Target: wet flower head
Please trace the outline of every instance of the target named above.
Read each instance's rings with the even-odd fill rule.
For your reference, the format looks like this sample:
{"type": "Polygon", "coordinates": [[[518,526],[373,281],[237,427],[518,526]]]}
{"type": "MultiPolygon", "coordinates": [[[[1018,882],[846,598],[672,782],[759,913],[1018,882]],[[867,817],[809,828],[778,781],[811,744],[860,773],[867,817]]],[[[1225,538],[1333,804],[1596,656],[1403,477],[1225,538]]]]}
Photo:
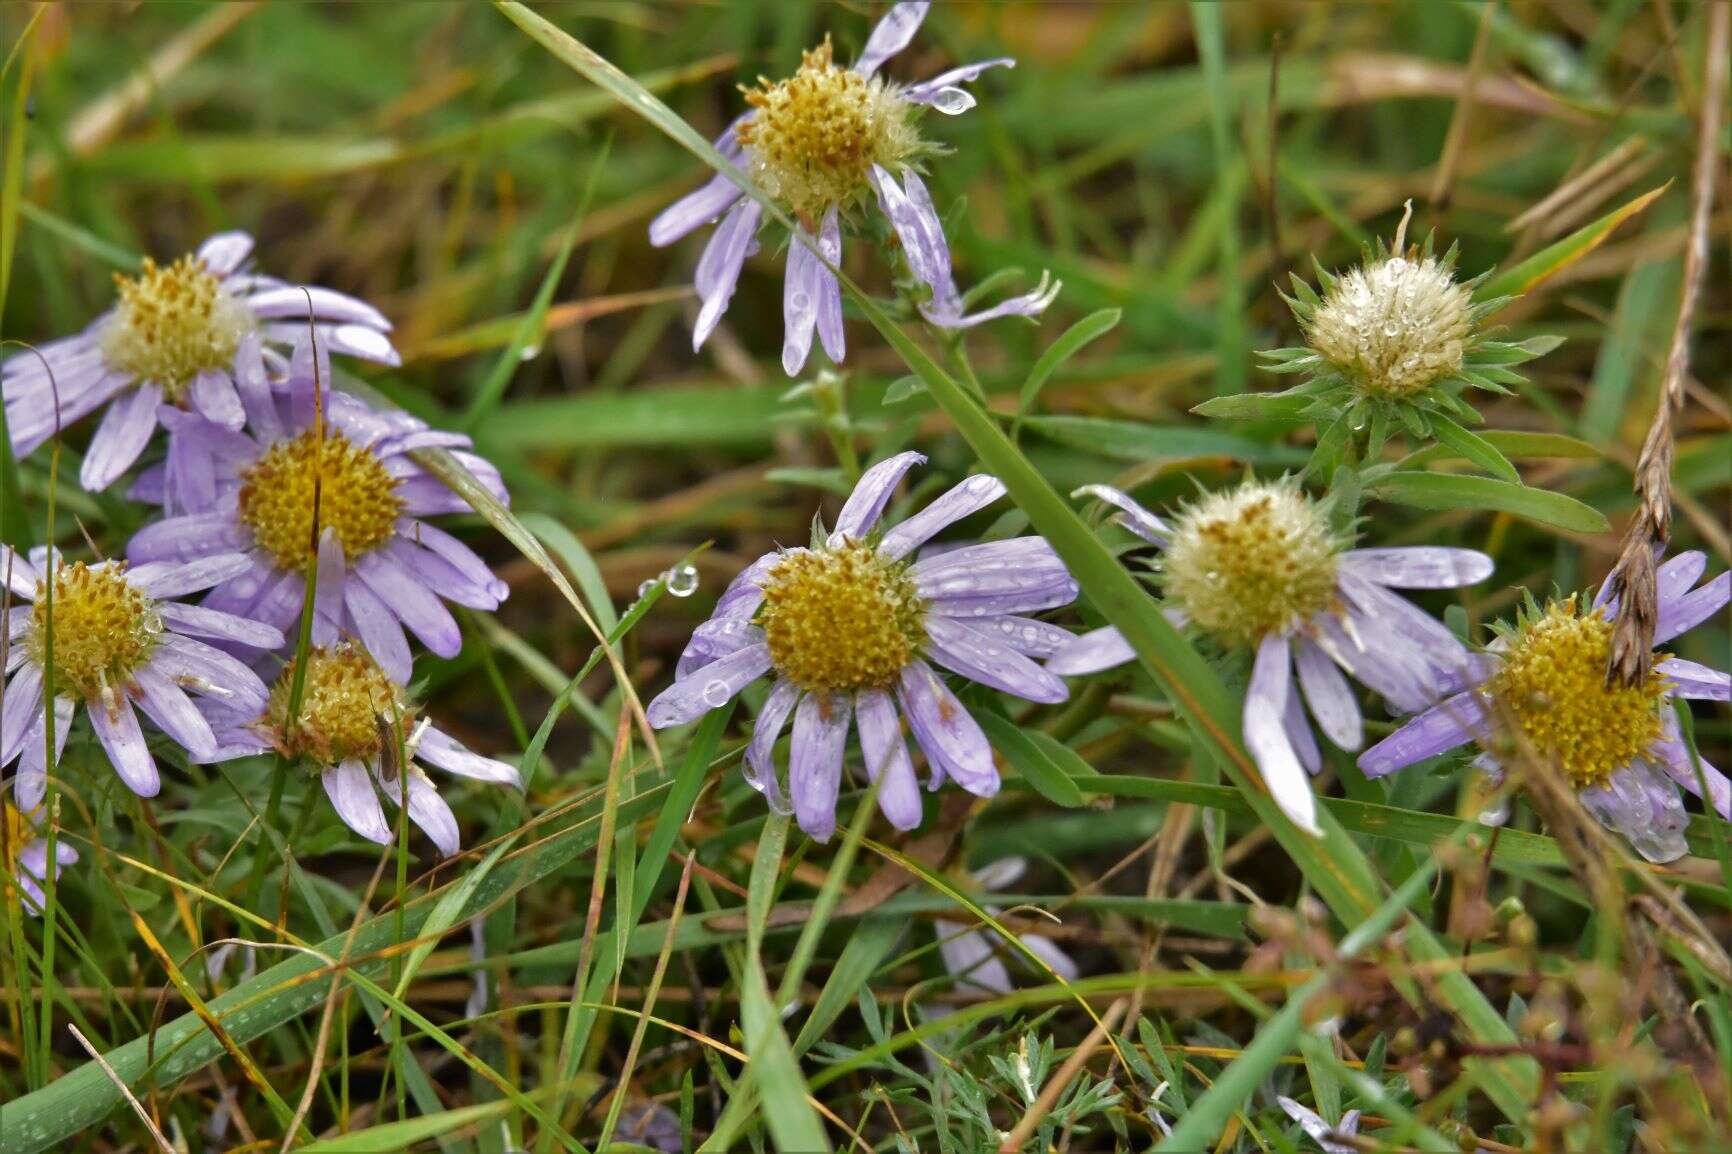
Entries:
{"type": "MultiPolygon", "coordinates": [[[[57,567],[52,578],[52,667],[57,690],[91,700],[129,681],[132,673],[148,662],[163,633],[163,623],[155,602],[126,579],[124,564],[88,565],[81,562],[57,567]]],[[[40,591],[31,612],[31,622],[26,642],[30,659],[40,667],[47,667],[51,600],[40,591]]]]}
{"type": "Polygon", "coordinates": [[[1457,373],[1462,368],[1473,316],[1470,291],[1455,280],[1449,267],[1434,257],[1410,250],[1391,254],[1351,270],[1336,281],[1306,325],[1308,343],[1367,393],[1396,398],[1411,396],[1457,373]]]}
{"type": "Polygon", "coordinates": [[[757,88],[745,90],[746,99],[758,112],[737,129],[737,137],[749,156],[752,175],[765,192],[786,202],[802,218],[815,223],[829,208],[844,206],[868,189],[868,176],[875,165],[898,172],[925,150],[915,125],[917,106],[905,98],[897,87],[878,76],[836,66],[828,36],[820,46],[804,53],[801,67],[791,77],[774,83],[761,77],[757,88]]]}
{"type": "Polygon", "coordinates": [[[162,386],[166,398],[179,403],[191,381],[201,373],[227,369],[232,363],[241,338],[253,324],[251,314],[195,256],[187,255],[163,267],[147,257],[137,277],[114,274],[120,300],[100,336],[101,348],[109,363],[119,370],[162,386]]]}
{"type": "Polygon", "coordinates": [[[272,444],[244,473],[238,495],[238,515],[257,541],[284,569],[303,569],[314,555],[313,532],[315,481],[319,485],[318,516],[320,527],[332,529],[350,562],[390,541],[403,508],[397,482],[375,454],[334,430],[309,429],[298,436],[272,444]]]}
{"type": "Polygon", "coordinates": [[[375,762],[383,752],[385,727],[401,728],[413,715],[398,688],[361,646],[343,642],[334,647],[315,647],[309,650],[298,718],[290,725],[288,713],[296,666],[293,660],[286,665],[271,689],[262,724],[272,740],[287,756],[307,755],[322,768],[348,761],[375,762]]]}
{"type": "Polygon", "coordinates": [[[1165,592],[1201,628],[1230,643],[1251,646],[1267,635],[1283,633],[1335,603],[1338,556],[1343,544],[1331,530],[1324,513],[1291,479],[1274,482],[1248,482],[1236,488],[1208,494],[1179,514],[1162,562],[1165,592]]]}
{"type": "Polygon", "coordinates": [[[1607,684],[1606,671],[1613,624],[1602,611],[1579,612],[1575,597],[1550,604],[1542,614],[1521,624],[1509,638],[1502,665],[1486,687],[1539,753],[1562,769],[1579,788],[1603,784],[1615,771],[1648,753],[1663,734],[1661,706],[1667,693],[1667,678],[1655,671],[1640,685],[1607,684]]]}
{"type": "Polygon", "coordinates": [[[886,688],[894,683],[901,669],[920,652],[927,640],[921,621],[926,605],[904,563],[886,559],[867,543],[850,539],[833,548],[789,552],[772,566],[763,580],[764,600],[758,615],[774,669],[802,690],[821,693],[886,688]]]}

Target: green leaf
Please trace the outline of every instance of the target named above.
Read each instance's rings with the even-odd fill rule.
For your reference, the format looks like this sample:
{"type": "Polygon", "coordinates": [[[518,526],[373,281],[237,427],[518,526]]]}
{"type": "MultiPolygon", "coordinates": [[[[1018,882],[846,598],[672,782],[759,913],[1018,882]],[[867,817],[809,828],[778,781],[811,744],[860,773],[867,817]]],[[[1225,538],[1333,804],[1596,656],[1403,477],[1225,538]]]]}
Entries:
{"type": "MultiPolygon", "coordinates": [[[[433,1115],[382,1124],[316,1141],[296,1148],[299,1154],[392,1154],[412,1148],[415,1144],[499,1117],[515,1109],[517,1105],[508,1098],[447,1110],[433,1115]]],[[[590,1080],[599,1081],[599,1075],[587,1075],[590,1080]]]]}
{"type": "Polygon", "coordinates": [[[1313,396],[1291,393],[1245,393],[1213,398],[1191,408],[1190,412],[1209,418],[1242,420],[1275,419],[1298,420],[1314,400],[1313,396]]]}
{"type": "MultiPolygon", "coordinates": [[[[1477,434],[1507,458],[1522,459],[1600,459],[1603,454],[1588,442],[1563,434],[1508,430],[1486,430],[1477,434]]],[[[1457,455],[1447,445],[1437,444],[1422,448],[1402,459],[1399,466],[1404,469],[1432,461],[1451,458],[1457,455]]]]}
{"type": "Polygon", "coordinates": [[[989,710],[981,710],[975,714],[994,746],[1038,793],[1060,806],[1074,808],[1084,805],[1084,798],[1076,783],[1016,724],[1003,716],[989,710]]]}
{"type": "Polygon", "coordinates": [[[1475,299],[1483,301],[1526,294],[1548,279],[1583,258],[1605,241],[1616,228],[1648,207],[1670,187],[1669,182],[1638,197],[1565,237],[1516,265],[1492,276],[1475,291],[1475,299]]]}
{"type": "Polygon", "coordinates": [[[1453,450],[1458,455],[1497,477],[1519,485],[1521,481],[1520,473],[1492,443],[1441,414],[1433,413],[1430,420],[1432,435],[1441,443],[1453,450]]]}
{"type": "Polygon", "coordinates": [[[1584,534],[1608,533],[1610,525],[1603,514],[1573,497],[1486,477],[1403,470],[1396,470],[1367,483],[1368,492],[1386,501],[1430,510],[1485,510],[1509,513],[1564,530],[1584,534]]]}
{"type": "Polygon", "coordinates": [[[475,868],[463,876],[449,891],[444,893],[423,924],[418,935],[420,939],[406,957],[392,996],[401,1000],[440,938],[456,924],[460,913],[469,903],[476,891],[500,860],[519,839],[519,833],[513,833],[500,841],[475,868]]]}
{"type": "Polygon", "coordinates": [[[1020,391],[1017,415],[1018,423],[1032,410],[1041,391],[1055,371],[1089,344],[1114,328],[1122,318],[1122,310],[1117,308],[1105,308],[1092,313],[1076,322],[1044,351],[1034,365],[1020,391]]]}
{"type": "Polygon", "coordinates": [[[1090,417],[1050,416],[1027,418],[1025,427],[1057,442],[1108,458],[1137,463],[1219,457],[1259,464],[1298,464],[1304,460],[1303,454],[1291,448],[1213,430],[1188,427],[1168,427],[1090,417]]]}

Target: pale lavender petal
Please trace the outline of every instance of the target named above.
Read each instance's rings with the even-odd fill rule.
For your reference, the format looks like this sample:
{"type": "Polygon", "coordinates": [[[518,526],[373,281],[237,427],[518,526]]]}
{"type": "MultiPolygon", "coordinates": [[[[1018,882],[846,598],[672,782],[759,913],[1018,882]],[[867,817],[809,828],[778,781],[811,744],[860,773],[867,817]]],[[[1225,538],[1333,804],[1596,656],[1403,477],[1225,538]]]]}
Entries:
{"type": "Polygon", "coordinates": [[[1707,801],[1723,818],[1732,819],[1732,784],[1724,773],[1697,752],[1693,758],[1689,747],[1681,738],[1675,718],[1669,714],[1664,719],[1662,737],[1653,750],[1653,757],[1658,767],[1680,785],[1699,796],[1703,796],[1703,781],[1707,786],[1707,801]]]}
{"type": "Polygon", "coordinates": [[[1669,862],[1685,855],[1689,849],[1684,834],[1688,819],[1676,786],[1666,777],[1643,761],[1637,761],[1614,772],[1603,785],[1584,788],[1578,795],[1583,805],[1605,825],[1623,835],[1646,860],[1657,863],[1669,862]]]}
{"type": "Polygon", "coordinates": [[[348,564],[346,554],[334,528],[327,525],[320,535],[317,561],[312,642],[317,645],[328,646],[336,644],[341,635],[348,564]]]}
{"type": "MultiPolygon", "coordinates": [[[[458,853],[461,843],[460,831],[452,810],[439,794],[432,782],[419,770],[412,767],[407,775],[407,797],[409,817],[431,840],[442,856],[448,857],[458,853]]],[[[398,780],[381,776],[380,791],[396,805],[402,801],[403,784],[398,780]]]]}
{"type": "MultiPolygon", "coordinates": [[[[1661,564],[1656,571],[1656,600],[1661,607],[1686,593],[1706,571],[1708,559],[1704,552],[1693,550],[1678,554],[1661,564]]],[[[1592,603],[1593,608],[1605,608],[1608,618],[1616,618],[1618,599],[1611,597],[1612,587],[1609,581],[1601,584],[1592,603]]]]}
{"type": "Polygon", "coordinates": [[[56,431],[70,426],[106,403],[118,393],[132,386],[135,379],[124,373],[109,373],[71,397],[61,394],[57,407],[54,394],[46,389],[30,398],[7,406],[7,424],[16,455],[20,457],[26,456],[54,435],[56,431]]]}
{"type": "MultiPolygon", "coordinates": [[[[869,178],[877,195],[880,207],[898,235],[910,270],[916,278],[931,289],[934,301],[944,301],[947,307],[955,307],[956,289],[951,279],[948,247],[937,214],[925,212],[886,169],[874,164],[869,178]]],[[[910,170],[905,176],[911,183],[918,179],[910,170]]]]}
{"type": "Polygon", "coordinates": [[[1732,571],[1722,573],[1711,581],[1668,603],[1662,601],[1654,638],[1654,644],[1662,644],[1692,629],[1720,612],[1732,599],[1732,571]]]}
{"type": "Polygon", "coordinates": [[[690,677],[677,681],[651,702],[646,711],[647,718],[655,728],[665,728],[691,721],[731,700],[741,689],[771,668],[768,644],[747,647],[705,666],[690,677]]]}
{"type": "MultiPolygon", "coordinates": [[[[845,359],[846,345],[840,284],[830,267],[820,267],[817,276],[818,283],[816,293],[818,301],[817,328],[819,337],[826,354],[833,363],[839,364],[845,359]]],[[[830,265],[840,269],[842,258],[842,243],[838,210],[833,206],[826,214],[821,223],[818,243],[821,253],[830,265]]]]}
{"type": "Polygon", "coordinates": [[[1010,648],[978,632],[960,621],[931,615],[924,623],[929,641],[928,655],[939,664],[974,681],[1028,700],[1044,703],[1062,702],[1068,698],[1068,690],[1059,678],[1010,648]]]}
{"type": "Polygon", "coordinates": [[[1033,934],[1018,935],[1018,939],[1029,952],[1034,954],[1059,976],[1067,982],[1076,980],[1080,975],[1080,968],[1074,959],[1049,939],[1033,934]]]}
{"type": "MultiPolygon", "coordinates": [[[[139,694],[138,704],[159,728],[178,743],[193,759],[202,760],[215,756],[216,739],[207,720],[183,691],[164,675],[148,667],[134,673],[134,682],[139,694]]],[[[92,712],[99,712],[103,709],[99,703],[92,712]]]]}
{"type": "Polygon", "coordinates": [[[299,620],[305,600],[305,581],[302,573],[281,573],[266,587],[249,611],[248,616],[286,632],[299,620]]]}
{"type": "Polygon", "coordinates": [[[24,555],[4,544],[0,544],[0,587],[9,590],[16,596],[27,601],[33,601],[36,593],[36,586],[40,578],[35,568],[24,555]]]}
{"type": "Polygon", "coordinates": [[[996,994],[1009,994],[1013,986],[1007,967],[996,955],[991,940],[985,932],[942,919],[934,919],[934,932],[939,941],[940,956],[948,972],[967,983],[996,994]]]}
{"type": "Polygon", "coordinates": [[[204,607],[177,603],[168,603],[158,607],[163,619],[181,633],[266,650],[280,649],[286,644],[283,632],[271,626],[236,615],[204,607]]]}
{"type": "Polygon", "coordinates": [[[959,85],[972,82],[988,70],[999,67],[1014,68],[1016,63],[1012,57],[999,57],[953,68],[934,76],[927,80],[911,85],[904,92],[905,96],[914,103],[930,104],[949,115],[954,115],[967,109],[952,110],[944,107],[939,100],[940,93],[948,89],[954,89],[959,85]]]}
{"type": "Polygon", "coordinates": [[[926,0],[905,0],[894,5],[874,28],[853,67],[853,71],[870,77],[891,57],[902,51],[910,42],[925,18],[930,5],[926,0]]]}
{"type": "Polygon", "coordinates": [[[696,287],[703,302],[693,331],[693,350],[699,350],[717,326],[735,290],[744,260],[752,249],[762,210],[755,201],[743,200],[730,210],[712,236],[701,257],[696,273],[696,287]]]}
{"type": "Polygon", "coordinates": [[[908,831],[919,826],[923,813],[919,785],[902,733],[900,720],[893,699],[886,691],[860,690],[855,699],[856,725],[867,775],[870,780],[878,783],[878,807],[895,828],[908,831]]]}
{"type": "Polygon", "coordinates": [[[11,678],[5,687],[4,700],[0,702],[0,766],[10,763],[18,754],[23,742],[35,719],[42,715],[43,679],[41,668],[32,662],[26,662],[11,678]]]}
{"type": "Polygon", "coordinates": [[[401,537],[439,555],[475,586],[487,589],[498,603],[506,600],[509,594],[509,586],[494,575],[486,563],[468,545],[444,530],[432,525],[404,518],[399,521],[398,532],[401,537]]]}
{"type": "Polygon", "coordinates": [[[251,544],[250,533],[238,523],[232,512],[213,512],[187,515],[160,520],[144,526],[130,540],[126,550],[128,559],[135,563],[158,561],[186,561],[219,553],[228,553],[247,549],[251,544]]]}
{"type": "Polygon", "coordinates": [[[720,658],[750,645],[764,642],[764,632],[744,617],[716,617],[700,625],[693,633],[676,665],[676,678],[682,678],[720,658]]]}
{"type": "Polygon", "coordinates": [[[383,671],[394,681],[404,684],[411,678],[412,658],[401,624],[395,614],[362,581],[350,581],[345,583],[344,602],[356,634],[383,671]]]}
{"type": "Polygon", "coordinates": [[[906,556],[951,525],[977,512],[1001,498],[1006,491],[1002,483],[990,475],[976,474],[965,479],[934,500],[919,512],[887,531],[881,539],[879,555],[891,560],[898,560],[906,556]]]}
{"type": "Polygon", "coordinates": [[[969,792],[981,797],[993,797],[1001,787],[990,744],[980,726],[927,663],[917,660],[902,669],[896,691],[898,700],[916,739],[931,765],[969,792]]]}
{"type": "Polygon", "coordinates": [[[1077,499],[1088,495],[1111,505],[1120,512],[1114,519],[1117,523],[1145,541],[1160,546],[1165,546],[1171,538],[1172,530],[1163,520],[1145,508],[1124,492],[1111,486],[1095,484],[1081,487],[1071,494],[1077,499]]]}
{"type": "Polygon", "coordinates": [[[716,175],[697,190],[687,194],[659,214],[649,225],[649,239],[653,246],[663,247],[674,242],[700,227],[711,222],[741,199],[742,194],[738,186],[728,176],[716,175]]]}
{"type": "Polygon", "coordinates": [[[801,691],[790,681],[778,678],[754,722],[751,738],[746,751],[743,775],[748,784],[763,794],[772,812],[785,816],[793,811],[781,788],[773,755],[774,747],[787,720],[801,698],[801,691]]]}
{"type": "Polygon", "coordinates": [[[1689,660],[1673,657],[1659,663],[1655,668],[1673,683],[1672,693],[1676,696],[1692,699],[1732,701],[1732,673],[1723,672],[1689,660]]]}
{"type": "Polygon", "coordinates": [[[208,272],[222,280],[240,269],[253,250],[254,240],[247,232],[235,230],[216,234],[206,239],[199,248],[196,255],[208,272]]]}
{"type": "Polygon", "coordinates": [[[822,263],[801,236],[792,237],[786,257],[783,288],[784,338],[782,361],[785,374],[790,377],[798,376],[809,354],[817,320],[822,263]]]}
{"type": "MultiPolygon", "coordinates": [[[[13,788],[13,803],[23,812],[33,812],[41,803],[45,795],[48,770],[45,716],[39,711],[24,736],[13,788]]],[[[57,697],[54,703],[54,725],[55,747],[53,753],[53,763],[57,766],[65,747],[75,714],[75,703],[71,698],[57,697]]]]}
{"type": "Polygon", "coordinates": [[[1386,586],[1422,589],[1456,588],[1477,583],[1489,577],[1495,567],[1493,560],[1484,553],[1466,549],[1426,546],[1350,550],[1340,556],[1342,567],[1370,581],[1386,586]]]}
{"type": "Polygon", "coordinates": [[[415,545],[405,538],[396,537],[383,547],[384,553],[439,597],[467,607],[489,612],[496,610],[501,601],[496,593],[504,584],[489,576],[485,581],[477,582],[467,573],[460,570],[442,555],[415,545]]]}
{"type": "Polygon", "coordinates": [[[1312,733],[1301,702],[1301,695],[1290,686],[1283,716],[1283,726],[1292,747],[1305,769],[1312,775],[1320,774],[1322,767],[1321,751],[1312,733]]]}
{"type": "Polygon", "coordinates": [[[1049,544],[1039,537],[1024,537],[951,550],[915,564],[910,572],[922,596],[929,600],[931,613],[949,616],[975,616],[1032,612],[1064,605],[1075,599],[1078,586],[1049,544]]]}
{"type": "Polygon", "coordinates": [[[151,383],[144,383],[109,407],[94,434],[80,472],[81,485],[89,492],[105,490],[135,462],[148,443],[157,426],[157,410],[162,398],[161,387],[151,383]]]}
{"type": "Polygon", "coordinates": [[[502,761],[476,754],[438,728],[428,726],[420,731],[415,751],[415,757],[447,772],[477,780],[521,788],[521,776],[517,768],[502,761]]]}
{"type": "Polygon", "coordinates": [[[836,826],[835,808],[839,791],[844,752],[853,711],[845,696],[813,694],[804,695],[795,710],[789,767],[789,793],[797,823],[803,831],[818,841],[828,840],[836,826]]]}
{"type": "Polygon", "coordinates": [[[1484,730],[1487,722],[1487,707],[1477,691],[1467,691],[1451,697],[1412,718],[1394,732],[1367,750],[1358,760],[1359,767],[1368,777],[1380,777],[1441,753],[1473,739],[1484,730]]]}
{"type": "Polygon", "coordinates": [[[1288,639],[1271,633],[1260,641],[1244,706],[1243,735],[1246,747],[1253,756],[1273,799],[1295,825],[1314,836],[1322,836],[1316,818],[1316,802],[1306,775],[1296,755],[1283,722],[1291,689],[1291,663],[1288,639]]]}
{"type": "Polygon", "coordinates": [[[151,562],[134,566],[125,574],[130,584],[154,599],[168,599],[211,588],[250,571],[253,562],[246,553],[232,552],[211,555],[184,562],[151,562]]]}
{"type": "Polygon", "coordinates": [[[233,656],[214,647],[178,634],[170,634],[163,638],[152,658],[151,668],[172,680],[183,688],[203,696],[219,699],[236,710],[255,715],[265,704],[268,691],[255,672],[233,656]]]}
{"type": "Polygon", "coordinates": [[[1078,639],[1064,628],[1029,617],[1008,615],[994,618],[970,621],[970,627],[983,634],[1002,642],[1023,655],[1041,659],[1049,658],[1078,639]]]}
{"type": "Polygon", "coordinates": [[[125,493],[126,499],[139,503],[160,506],[167,514],[176,514],[198,506],[170,502],[168,475],[176,446],[171,435],[168,446],[168,458],[146,467],[137,473],[125,493]]]}
{"type": "Polygon", "coordinates": [[[386,332],[392,330],[391,322],[373,306],[341,292],[318,286],[285,285],[268,287],[244,297],[244,303],[255,316],[270,319],[287,318],[305,321],[310,315],[317,321],[351,324],[386,332]]]}
{"type": "Polygon", "coordinates": [[[1362,715],[1353,690],[1332,660],[1311,640],[1301,637],[1296,640],[1296,665],[1304,695],[1312,715],[1330,741],[1343,750],[1351,751],[1359,749],[1363,741],[1362,715]]]}
{"type": "Polygon", "coordinates": [[[243,336],[237,348],[233,381],[247,417],[247,421],[253,432],[263,442],[272,442],[281,438],[284,432],[276,398],[271,389],[264,365],[261,335],[254,331],[243,336]]]}
{"type": "Polygon", "coordinates": [[[123,697],[112,703],[93,702],[86,708],[93,730],[116,772],[133,792],[144,797],[154,797],[160,790],[159,775],[131,703],[123,697]]]}
{"type": "Polygon", "coordinates": [[[1312,636],[1346,672],[1383,697],[1390,708],[1398,713],[1413,713],[1427,708],[1448,689],[1440,683],[1435,688],[1428,679],[1428,670],[1415,659],[1415,650],[1411,643],[1397,635],[1379,618],[1355,613],[1339,620],[1325,614],[1314,620],[1312,636]]]}
{"type": "Polygon", "coordinates": [[[912,450],[897,454],[867,469],[855,486],[840,512],[835,526],[829,537],[830,547],[837,547],[846,539],[863,539],[877,524],[896,487],[909,470],[927,461],[924,455],[912,450]]]}
{"type": "Polygon", "coordinates": [[[1108,626],[1096,629],[1080,636],[1056,652],[1046,664],[1048,671],[1064,676],[1082,676],[1110,669],[1136,659],[1135,651],[1116,628],[1108,626]]]}
{"type": "Polygon", "coordinates": [[[190,392],[191,405],[199,414],[221,427],[236,431],[242,429],[246,421],[246,413],[234,383],[228,373],[221,370],[208,370],[198,374],[193,380],[190,392]]]}
{"type": "Polygon", "coordinates": [[[362,837],[378,844],[389,844],[392,839],[392,832],[386,820],[371,777],[365,765],[357,760],[348,760],[335,767],[325,769],[321,776],[325,791],[338,815],[349,828],[362,837]]]}
{"type": "Polygon", "coordinates": [[[919,306],[922,316],[936,326],[952,330],[967,329],[1004,317],[1037,318],[1050,307],[1062,290],[1062,282],[1052,278],[1050,272],[1043,270],[1041,278],[1035,287],[1027,293],[1008,299],[992,307],[972,313],[962,312],[960,297],[936,298],[919,306]]]}
{"type": "Polygon", "coordinates": [[[1277,1096],[1277,1103],[1326,1154],[1357,1154],[1357,1145],[1336,1140],[1336,1137],[1352,1137],[1357,1134],[1360,1116],[1360,1112],[1355,1110],[1344,1113],[1340,1127],[1332,1127],[1318,1114],[1292,1099],[1284,1096],[1277,1096]]]}
{"type": "Polygon", "coordinates": [[[320,326],[318,330],[331,351],[395,368],[401,364],[401,358],[388,337],[375,329],[355,324],[344,324],[331,327],[320,326]]]}
{"type": "Polygon", "coordinates": [[[450,612],[438,598],[414,577],[388,556],[375,552],[356,559],[354,571],[422,643],[436,655],[447,658],[455,657],[462,647],[462,633],[450,612]]]}

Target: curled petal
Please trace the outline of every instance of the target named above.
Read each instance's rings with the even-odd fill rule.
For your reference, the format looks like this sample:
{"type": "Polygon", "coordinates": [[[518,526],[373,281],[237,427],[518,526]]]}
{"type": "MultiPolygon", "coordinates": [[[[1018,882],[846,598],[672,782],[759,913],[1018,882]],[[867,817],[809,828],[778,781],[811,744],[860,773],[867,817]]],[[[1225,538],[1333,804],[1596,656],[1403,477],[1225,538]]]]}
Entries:
{"type": "Polygon", "coordinates": [[[756,202],[747,200],[739,203],[730,210],[710,240],[699,263],[695,279],[696,288],[703,302],[693,333],[693,351],[701,349],[718,324],[734,292],[744,260],[754,247],[754,238],[762,210],[756,202]]]}
{"type": "Polygon", "coordinates": [[[916,739],[932,765],[964,789],[981,797],[995,796],[1000,786],[1000,778],[993,761],[991,746],[977,722],[931,668],[918,659],[902,669],[896,694],[916,739]]]}
{"type": "Polygon", "coordinates": [[[1658,863],[1670,862],[1687,854],[1688,846],[1684,833],[1688,819],[1676,786],[1646,762],[1637,761],[1614,772],[1603,785],[1583,789],[1579,794],[1582,804],[1604,824],[1623,835],[1646,860],[1658,863]]]}
{"type": "Polygon", "coordinates": [[[906,451],[895,455],[867,469],[853,489],[838,516],[836,525],[829,538],[830,547],[839,546],[845,539],[863,539],[876,525],[897,485],[912,468],[925,462],[927,458],[918,452],[906,451]]]}
{"type": "Polygon", "coordinates": [[[880,555],[892,560],[898,560],[907,555],[952,524],[977,512],[1001,498],[1007,490],[997,478],[984,474],[975,474],[965,479],[937,498],[920,511],[886,532],[881,541],[879,551],[880,555]]]}
{"type": "Polygon", "coordinates": [[[911,41],[927,14],[930,4],[925,0],[905,0],[894,5],[873,29],[853,70],[869,77],[890,58],[903,50],[911,41]]]}
{"type": "Polygon", "coordinates": [[[1321,836],[1315,813],[1315,797],[1289,738],[1284,720],[1291,688],[1291,664],[1287,639],[1271,633],[1259,644],[1244,708],[1243,735],[1247,749],[1251,752],[1274,800],[1295,825],[1314,836],[1321,836]]]}
{"type": "Polygon", "coordinates": [[[784,816],[791,813],[792,808],[782,790],[773,756],[774,747],[787,720],[801,697],[801,691],[790,681],[777,679],[754,723],[751,738],[746,751],[744,776],[749,785],[764,794],[771,811],[784,816]]]}

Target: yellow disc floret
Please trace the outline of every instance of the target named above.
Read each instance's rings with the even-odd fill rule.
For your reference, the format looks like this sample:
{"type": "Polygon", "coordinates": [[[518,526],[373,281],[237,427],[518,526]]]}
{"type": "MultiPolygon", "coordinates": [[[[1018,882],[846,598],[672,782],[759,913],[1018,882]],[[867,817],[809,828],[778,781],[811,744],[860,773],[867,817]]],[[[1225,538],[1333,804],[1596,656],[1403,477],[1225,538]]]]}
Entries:
{"type": "Polygon", "coordinates": [[[127,686],[133,673],[148,661],[162,634],[163,624],[155,602],[125,579],[123,563],[107,563],[91,566],[79,562],[60,566],[54,571],[52,594],[52,658],[49,653],[50,602],[46,583],[39,583],[26,643],[30,657],[40,668],[52,668],[56,692],[90,700],[127,686]]]}
{"type": "Polygon", "coordinates": [[[1655,671],[1637,687],[1607,682],[1606,672],[1613,626],[1599,610],[1579,613],[1575,597],[1549,605],[1543,614],[1523,624],[1509,639],[1501,668],[1485,687],[1537,752],[1558,767],[1580,788],[1603,784],[1614,772],[1645,755],[1661,736],[1661,709],[1666,693],[1665,676],[1655,671]]]}
{"type": "Polygon", "coordinates": [[[884,560],[865,542],[849,540],[838,547],[787,552],[769,571],[763,581],[765,597],[757,619],[766,636],[774,669],[804,691],[827,693],[891,686],[902,668],[917,656],[927,640],[922,622],[926,606],[904,564],[884,560]]]}
{"type": "Polygon", "coordinates": [[[226,368],[232,363],[239,341],[253,322],[248,312],[195,257],[185,256],[164,267],[147,258],[137,277],[114,276],[120,298],[99,339],[103,354],[110,364],[141,379],[161,385],[170,401],[182,400],[187,386],[201,372],[226,368]]]}
{"type": "Polygon", "coordinates": [[[1185,610],[1194,624],[1230,644],[1252,646],[1270,633],[1285,632],[1335,604],[1337,561],[1341,546],[1322,511],[1290,479],[1272,483],[1247,482],[1234,489],[1209,494],[1181,512],[1161,564],[1165,594],[1185,610]]]}
{"type": "Polygon", "coordinates": [[[353,759],[372,764],[383,753],[387,733],[400,732],[413,715],[399,688],[363,648],[346,642],[330,648],[316,647],[309,650],[298,718],[292,725],[289,720],[289,707],[297,663],[290,661],[272,686],[262,726],[272,742],[287,756],[306,755],[322,767],[353,759]]]}
{"type": "Polygon", "coordinates": [[[1338,280],[1307,325],[1306,340],[1365,393],[1391,398],[1411,396],[1456,373],[1462,366],[1472,322],[1472,301],[1468,289],[1456,283],[1449,269],[1436,259],[1412,254],[1391,256],[1352,270],[1338,280]]]}
{"type": "Polygon", "coordinates": [[[304,568],[316,552],[313,532],[315,479],[318,483],[318,522],[334,531],[347,559],[351,561],[389,541],[402,508],[397,482],[373,453],[328,428],[322,438],[313,430],[273,445],[244,471],[238,499],[239,519],[250,529],[255,540],[286,570],[304,568]]]}
{"type": "Polygon", "coordinates": [[[758,88],[746,90],[746,98],[757,113],[736,132],[746,150],[752,175],[765,192],[784,201],[807,222],[817,221],[830,207],[845,205],[866,190],[868,175],[875,164],[894,171],[916,159],[925,150],[915,126],[916,107],[882,77],[867,77],[835,64],[829,40],[803,55],[803,64],[793,76],[775,83],[761,77],[758,88]]]}

